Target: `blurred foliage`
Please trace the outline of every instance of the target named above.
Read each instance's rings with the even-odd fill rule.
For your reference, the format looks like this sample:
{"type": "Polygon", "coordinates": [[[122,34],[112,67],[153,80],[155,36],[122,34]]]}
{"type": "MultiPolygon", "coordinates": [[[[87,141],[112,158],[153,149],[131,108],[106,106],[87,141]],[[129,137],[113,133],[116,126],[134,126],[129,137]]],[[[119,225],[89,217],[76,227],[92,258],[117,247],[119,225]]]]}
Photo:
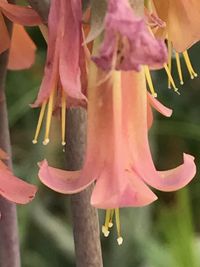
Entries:
{"type": "MultiPolygon", "coordinates": [[[[8,73],[7,82],[7,96],[14,167],[15,174],[39,186],[39,191],[34,201],[25,207],[18,206],[22,252],[22,267],[54,267],[75,266],[74,250],[69,203],[70,197],[61,195],[51,191],[40,184],[37,178],[37,162],[46,157],[54,164],[61,167],[64,157],[59,141],[50,143],[46,148],[40,142],[36,145],[31,144],[37,122],[38,110],[30,108],[29,104],[34,101],[42,78],[45,59],[45,45],[39,32],[32,28],[30,32],[38,47],[36,63],[30,70],[8,73]]],[[[200,211],[199,206],[200,200],[198,174],[192,183],[185,189],[175,193],[164,193],[156,192],[160,199],[149,207],[126,209],[121,210],[121,219],[124,242],[121,247],[117,246],[115,231],[113,231],[108,239],[102,237],[102,244],[104,263],[105,267],[187,267],[195,267],[200,266],[200,241],[199,237],[200,225],[200,211]]],[[[199,168],[200,132],[200,110],[199,106],[200,92],[200,84],[199,77],[191,81],[186,69],[183,65],[185,83],[180,89],[181,95],[179,96],[172,91],[167,89],[167,80],[164,71],[155,72],[153,79],[160,100],[167,106],[172,107],[174,112],[172,118],[165,118],[155,113],[155,122],[150,134],[155,162],[159,169],[170,168],[175,166],[182,161],[182,153],[186,152],[194,155],[199,168]]],[[[191,58],[196,70],[200,70],[200,62],[198,56],[200,52],[200,46],[196,45],[190,52],[191,58]]],[[[58,122],[54,120],[54,136],[59,135],[57,128],[58,122]]],[[[104,214],[100,211],[100,223],[104,222],[104,214]]],[[[178,80],[175,73],[174,78],[178,80]]]]}

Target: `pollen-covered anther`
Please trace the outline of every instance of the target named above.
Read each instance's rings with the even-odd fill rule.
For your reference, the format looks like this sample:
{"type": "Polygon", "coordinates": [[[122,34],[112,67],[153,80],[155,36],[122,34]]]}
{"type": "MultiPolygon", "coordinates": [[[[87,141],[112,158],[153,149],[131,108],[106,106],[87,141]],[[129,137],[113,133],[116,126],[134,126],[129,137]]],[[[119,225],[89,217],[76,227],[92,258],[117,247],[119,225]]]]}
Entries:
{"type": "Polygon", "coordinates": [[[121,236],[117,238],[117,241],[118,245],[122,245],[123,241],[123,238],[121,236]]]}
{"type": "Polygon", "coordinates": [[[50,140],[51,139],[47,138],[43,141],[43,145],[47,145],[50,141],[50,140]]]}
{"type": "Polygon", "coordinates": [[[108,226],[107,228],[104,224],[102,227],[102,232],[104,235],[104,237],[108,237],[110,233],[109,229],[108,231],[108,226]]]}
{"type": "Polygon", "coordinates": [[[108,227],[111,228],[113,227],[113,223],[111,222],[109,222],[108,227]]]}

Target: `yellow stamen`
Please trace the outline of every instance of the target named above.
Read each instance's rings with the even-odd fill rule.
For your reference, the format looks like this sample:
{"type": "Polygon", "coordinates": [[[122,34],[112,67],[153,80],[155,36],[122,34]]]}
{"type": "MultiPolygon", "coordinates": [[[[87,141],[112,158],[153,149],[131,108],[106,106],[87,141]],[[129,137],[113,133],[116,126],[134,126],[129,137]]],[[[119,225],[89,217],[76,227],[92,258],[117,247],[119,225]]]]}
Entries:
{"type": "Polygon", "coordinates": [[[155,91],[152,80],[151,75],[149,69],[149,67],[145,65],[144,68],[145,76],[150,90],[153,97],[157,97],[157,93],[155,91]]]}
{"type": "Polygon", "coordinates": [[[112,228],[113,224],[112,220],[113,220],[114,213],[114,209],[112,209],[110,214],[110,218],[108,226],[110,228],[112,228]]]}
{"type": "Polygon", "coordinates": [[[64,90],[62,90],[61,108],[61,128],[62,134],[61,132],[62,138],[62,145],[65,146],[66,144],[65,140],[66,124],[66,96],[64,90]]]}
{"type": "Polygon", "coordinates": [[[180,60],[179,53],[176,52],[175,54],[176,56],[176,61],[178,73],[180,81],[180,84],[184,85],[182,84],[184,84],[183,79],[181,65],[180,60]]]}
{"type": "Polygon", "coordinates": [[[45,137],[43,143],[45,145],[47,145],[48,144],[50,140],[49,139],[49,135],[51,123],[52,115],[53,111],[54,97],[55,90],[53,89],[50,95],[49,100],[47,112],[46,126],[45,133],[45,137]]]}
{"type": "Polygon", "coordinates": [[[178,92],[178,88],[176,86],[171,74],[169,69],[166,63],[165,62],[164,67],[166,72],[168,76],[168,78],[170,82],[171,83],[173,88],[176,93],[181,94],[178,92]]]}
{"type": "Polygon", "coordinates": [[[110,232],[108,229],[109,227],[110,217],[112,209],[111,211],[111,209],[107,209],[106,212],[105,223],[102,227],[102,231],[105,237],[108,237],[110,232]]]}
{"type": "Polygon", "coordinates": [[[116,208],[115,211],[115,217],[116,221],[117,233],[118,237],[117,239],[118,245],[122,245],[123,241],[123,239],[121,235],[121,231],[120,220],[119,208],[116,208]]]}
{"type": "Polygon", "coordinates": [[[41,108],[39,117],[37,125],[35,134],[34,138],[32,142],[34,143],[32,144],[36,144],[38,139],[39,134],[41,129],[42,123],[44,116],[45,111],[47,103],[47,101],[46,99],[43,103],[41,108]]]}
{"type": "Polygon", "coordinates": [[[183,54],[184,59],[188,70],[190,75],[191,79],[194,79],[194,77],[197,77],[197,74],[194,70],[192,65],[187,51],[184,51],[183,54]]]}
{"type": "MultiPolygon", "coordinates": [[[[168,68],[171,75],[172,64],[171,60],[172,56],[172,46],[171,41],[168,40],[168,68]]],[[[171,87],[171,83],[169,77],[168,79],[168,86],[169,90],[171,87]]]]}

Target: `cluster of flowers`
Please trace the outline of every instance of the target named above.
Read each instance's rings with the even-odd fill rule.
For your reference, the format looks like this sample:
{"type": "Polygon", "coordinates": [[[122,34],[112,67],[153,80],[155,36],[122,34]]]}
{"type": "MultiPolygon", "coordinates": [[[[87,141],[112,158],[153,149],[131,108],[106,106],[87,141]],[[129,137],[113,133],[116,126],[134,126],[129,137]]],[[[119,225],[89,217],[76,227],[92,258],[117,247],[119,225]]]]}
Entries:
{"type": "MultiPolygon", "coordinates": [[[[153,122],[152,107],[165,116],[171,116],[173,111],[162,105],[157,99],[149,70],[164,68],[169,78],[169,85],[177,92],[177,88],[171,73],[171,64],[172,46],[175,51],[178,72],[181,85],[183,80],[180,62],[180,53],[182,53],[191,78],[196,76],[188,55],[187,49],[200,39],[199,25],[200,15],[200,6],[197,0],[190,1],[170,0],[158,0],[146,1],[142,14],[137,13],[128,0],[108,0],[106,13],[102,21],[102,32],[96,31],[100,36],[95,36],[95,40],[91,40],[91,31],[94,31],[92,21],[83,23],[82,0],[52,0],[48,22],[48,33],[47,40],[48,46],[47,57],[43,79],[36,102],[31,106],[36,107],[42,106],[33,143],[37,143],[38,138],[46,111],[46,126],[43,144],[48,144],[52,116],[55,109],[60,109],[62,146],[66,144],[65,135],[66,108],[80,106],[87,108],[88,114],[87,139],[87,146],[84,166],[80,171],[64,171],[49,166],[46,160],[40,163],[39,178],[47,186],[58,192],[69,194],[79,192],[96,180],[90,203],[97,208],[106,209],[106,219],[102,231],[106,237],[109,233],[109,229],[112,225],[113,216],[115,213],[118,236],[118,243],[121,244],[123,240],[120,233],[119,208],[132,206],[134,207],[148,205],[158,198],[147,185],[162,191],[173,191],[181,188],[191,181],[196,172],[193,156],[184,153],[184,163],[173,170],[161,171],[156,171],[151,155],[148,139],[148,131],[153,122]],[[151,92],[147,91],[147,84],[151,92]],[[91,42],[87,45],[89,38],[91,42]]],[[[10,46],[10,57],[8,67],[14,69],[27,68],[33,63],[35,47],[21,25],[33,26],[42,24],[38,15],[30,8],[8,4],[5,0],[0,0],[0,9],[4,16],[8,17],[15,24],[11,41],[1,13],[0,14],[0,29],[4,42],[0,42],[0,54],[10,46]],[[23,45],[23,58],[20,53],[23,45]]],[[[5,166],[1,163],[0,190],[3,196],[16,202],[25,202],[35,194],[35,188],[18,180],[13,184],[14,178],[5,166]]],[[[87,17],[91,16],[91,9],[87,8],[87,17]]]]}

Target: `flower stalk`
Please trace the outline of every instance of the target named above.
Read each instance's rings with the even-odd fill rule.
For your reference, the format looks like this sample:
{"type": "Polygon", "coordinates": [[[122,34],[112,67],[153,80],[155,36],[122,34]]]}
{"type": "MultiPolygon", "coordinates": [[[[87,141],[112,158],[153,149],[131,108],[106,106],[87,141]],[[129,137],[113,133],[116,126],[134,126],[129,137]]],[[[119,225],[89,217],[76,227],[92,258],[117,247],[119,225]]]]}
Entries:
{"type": "MultiPolygon", "coordinates": [[[[17,226],[17,222],[16,205],[10,202],[2,197],[0,197],[0,208],[1,212],[0,229],[0,266],[5,267],[20,267],[20,257],[18,235],[17,226]]],[[[0,55],[0,122],[1,120],[0,129],[0,147],[10,155],[11,154],[10,137],[8,123],[7,108],[6,104],[5,91],[5,87],[6,71],[8,59],[8,50],[0,55]]],[[[9,168],[12,168],[12,163],[10,159],[7,162],[9,168]]],[[[9,22],[7,26],[11,32],[11,23],[9,22]]],[[[7,1],[10,2],[14,1],[7,1]]]]}
{"type": "MultiPolygon", "coordinates": [[[[79,193],[75,194],[71,196],[71,210],[73,222],[73,228],[75,248],[76,258],[76,267],[86,267],[90,266],[99,267],[103,266],[102,259],[100,242],[99,235],[99,226],[97,210],[91,206],[90,201],[91,195],[93,188],[93,184],[90,187],[83,191],[79,193]]],[[[78,108],[80,109],[72,110],[68,111],[68,116],[67,120],[70,127],[67,128],[67,138],[66,161],[67,169],[73,170],[77,170],[81,168],[83,164],[84,155],[86,142],[86,113],[84,109],[78,108]]]]}

